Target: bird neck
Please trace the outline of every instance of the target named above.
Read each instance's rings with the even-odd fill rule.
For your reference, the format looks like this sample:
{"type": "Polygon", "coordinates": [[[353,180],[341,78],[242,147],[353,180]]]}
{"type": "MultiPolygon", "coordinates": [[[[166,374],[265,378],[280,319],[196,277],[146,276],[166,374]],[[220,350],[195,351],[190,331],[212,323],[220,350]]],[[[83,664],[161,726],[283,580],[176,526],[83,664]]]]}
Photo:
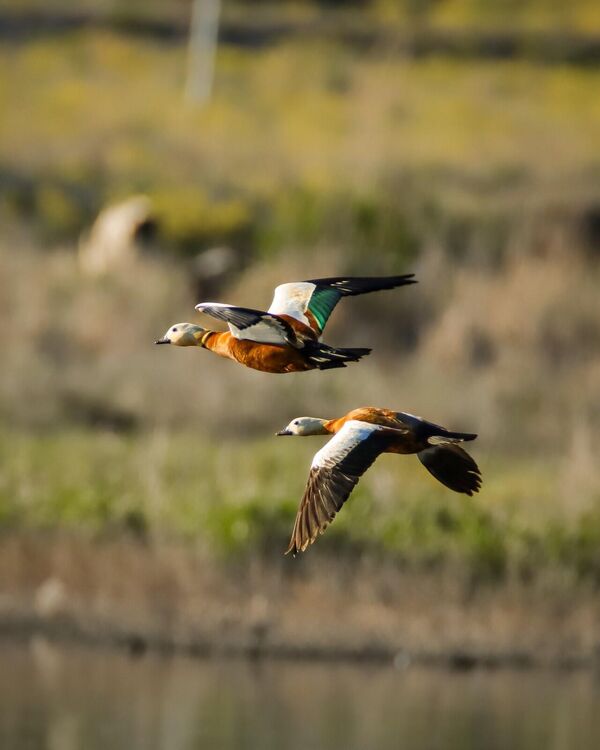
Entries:
{"type": "Polygon", "coordinates": [[[210,330],[201,329],[194,332],[193,336],[196,341],[198,346],[202,348],[207,348],[207,343],[209,339],[215,332],[210,330]]]}
{"type": "Polygon", "coordinates": [[[345,417],[340,418],[328,420],[324,421],[323,426],[323,430],[321,434],[334,434],[338,432],[343,426],[345,421],[345,417]]]}
{"type": "Polygon", "coordinates": [[[324,435],[333,434],[337,431],[335,428],[335,424],[338,420],[333,419],[331,420],[322,420],[321,428],[316,434],[324,435]]]}

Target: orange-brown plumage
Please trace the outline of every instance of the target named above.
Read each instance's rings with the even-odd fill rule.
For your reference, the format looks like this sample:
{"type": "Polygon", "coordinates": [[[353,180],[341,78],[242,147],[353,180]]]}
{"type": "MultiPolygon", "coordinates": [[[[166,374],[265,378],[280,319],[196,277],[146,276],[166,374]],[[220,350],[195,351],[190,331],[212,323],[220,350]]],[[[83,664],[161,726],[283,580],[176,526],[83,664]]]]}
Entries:
{"type": "Polygon", "coordinates": [[[341,418],[330,420],[325,423],[326,430],[333,434],[337,433],[347,421],[355,420],[375,424],[379,424],[394,428],[400,428],[402,425],[398,418],[397,412],[388,409],[375,407],[359,407],[349,412],[341,418]]]}
{"type": "Polygon", "coordinates": [[[318,332],[308,325],[286,314],[281,314],[279,317],[287,322],[294,330],[297,336],[301,340],[318,342],[319,338],[318,332]]]}
{"type": "Polygon", "coordinates": [[[278,435],[334,435],[327,444],[314,456],[304,494],[295,520],[288,552],[304,551],[326,529],[349,496],[361,477],[381,453],[416,454],[423,465],[437,480],[454,491],[471,495],[479,490],[481,483],[481,472],[474,460],[460,445],[463,441],[474,440],[476,434],[455,432],[410,414],[376,407],[360,407],[337,419],[325,420],[317,418],[303,417],[294,420],[278,435]]]}
{"type": "Polygon", "coordinates": [[[234,360],[250,368],[264,372],[279,374],[305,371],[315,368],[306,359],[301,350],[283,346],[257,343],[247,340],[236,339],[230,332],[212,332],[205,342],[203,346],[220,356],[234,360]]]}

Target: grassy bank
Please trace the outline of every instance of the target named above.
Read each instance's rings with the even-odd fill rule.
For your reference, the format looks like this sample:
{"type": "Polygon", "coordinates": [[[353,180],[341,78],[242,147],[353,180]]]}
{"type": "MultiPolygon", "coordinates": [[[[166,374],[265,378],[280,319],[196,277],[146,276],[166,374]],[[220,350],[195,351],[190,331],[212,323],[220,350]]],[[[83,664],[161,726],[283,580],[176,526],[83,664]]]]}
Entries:
{"type": "MultiPolygon", "coordinates": [[[[312,455],[322,441],[304,440],[215,441],[193,434],[156,433],[133,438],[104,433],[62,431],[55,435],[5,434],[0,441],[0,514],[4,529],[82,529],[98,538],[126,533],[143,541],[186,540],[216,560],[278,558],[285,549],[312,455]]],[[[600,512],[592,497],[572,499],[567,481],[569,466],[543,459],[505,460],[486,454],[477,456],[484,472],[484,492],[472,498],[456,495],[435,484],[415,458],[383,457],[363,480],[347,505],[310,556],[333,554],[351,559],[365,554],[375,560],[393,560],[412,569],[457,568],[476,581],[499,581],[511,578],[526,580],[539,570],[561,569],[575,580],[600,582],[600,512]]]]}
{"type": "Polygon", "coordinates": [[[61,427],[60,431],[10,431],[0,435],[0,634],[22,638],[42,634],[52,638],[121,645],[135,652],[148,648],[206,654],[270,655],[303,658],[400,660],[461,667],[515,665],[591,666],[597,658],[597,593],[600,580],[600,514],[593,486],[573,494],[573,456],[551,462],[547,456],[503,457],[472,447],[484,474],[483,493],[472,498],[457,495],[436,484],[414,457],[383,456],[364,478],[327,533],[309,552],[295,559],[283,556],[317,439],[225,439],[192,432],[156,431],[126,434],[61,427]]]}

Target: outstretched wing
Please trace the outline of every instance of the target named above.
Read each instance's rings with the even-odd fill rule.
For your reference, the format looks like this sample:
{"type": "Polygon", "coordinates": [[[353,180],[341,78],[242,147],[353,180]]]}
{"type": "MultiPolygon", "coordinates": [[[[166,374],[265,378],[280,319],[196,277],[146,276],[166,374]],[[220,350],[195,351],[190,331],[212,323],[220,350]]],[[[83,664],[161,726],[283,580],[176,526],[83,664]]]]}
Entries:
{"type": "Polygon", "coordinates": [[[350,495],[360,478],[397,435],[397,431],[380,425],[351,420],[319,451],[315,454],[310,470],[308,481],[296,517],[287,554],[306,550],[327,527],[350,495]]]}
{"type": "Polygon", "coordinates": [[[287,315],[309,326],[320,336],[333,310],[343,296],[353,296],[376,291],[392,289],[401,286],[416,283],[413,273],[399,276],[379,277],[338,277],[286,283],[276,287],[273,300],[268,312],[277,315],[287,315]]]}
{"type": "Polygon", "coordinates": [[[232,334],[235,338],[249,340],[259,343],[264,343],[280,345],[297,345],[297,338],[293,329],[289,323],[280,317],[261,311],[218,303],[209,302],[196,305],[197,310],[227,323],[232,334]]]}
{"type": "Polygon", "coordinates": [[[473,458],[456,443],[448,442],[435,445],[422,451],[417,454],[418,458],[428,471],[439,481],[447,487],[455,491],[469,495],[479,491],[481,484],[481,472],[473,458]]]}

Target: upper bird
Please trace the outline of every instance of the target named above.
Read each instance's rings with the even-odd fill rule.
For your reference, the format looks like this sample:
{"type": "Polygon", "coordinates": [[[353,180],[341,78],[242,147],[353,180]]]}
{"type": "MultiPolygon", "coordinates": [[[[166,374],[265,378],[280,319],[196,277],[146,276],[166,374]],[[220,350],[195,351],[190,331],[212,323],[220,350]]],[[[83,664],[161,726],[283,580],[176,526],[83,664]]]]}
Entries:
{"type": "Polygon", "coordinates": [[[197,310],[228,323],[229,332],[212,331],[190,323],[180,323],[169,328],[164,337],[154,343],[202,347],[254,369],[271,373],[283,373],[344,367],[370,353],[369,348],[334,348],[320,342],[322,333],[331,313],[342,297],[352,296],[416,283],[413,273],[398,276],[380,277],[341,277],[286,283],[277,287],[269,311],[263,311],[212,302],[207,302],[196,305],[197,310]]]}
{"type": "Polygon", "coordinates": [[[287,554],[306,550],[327,527],[349,496],[361,477],[381,453],[416,454],[423,465],[437,480],[454,491],[471,495],[479,490],[481,483],[481,473],[475,461],[460,447],[459,442],[474,440],[477,434],[452,432],[440,426],[407,413],[372,407],[361,407],[338,419],[328,420],[308,417],[296,418],[277,435],[313,435],[334,434],[333,438],[314,456],[304,494],[297,513],[287,554]]]}

